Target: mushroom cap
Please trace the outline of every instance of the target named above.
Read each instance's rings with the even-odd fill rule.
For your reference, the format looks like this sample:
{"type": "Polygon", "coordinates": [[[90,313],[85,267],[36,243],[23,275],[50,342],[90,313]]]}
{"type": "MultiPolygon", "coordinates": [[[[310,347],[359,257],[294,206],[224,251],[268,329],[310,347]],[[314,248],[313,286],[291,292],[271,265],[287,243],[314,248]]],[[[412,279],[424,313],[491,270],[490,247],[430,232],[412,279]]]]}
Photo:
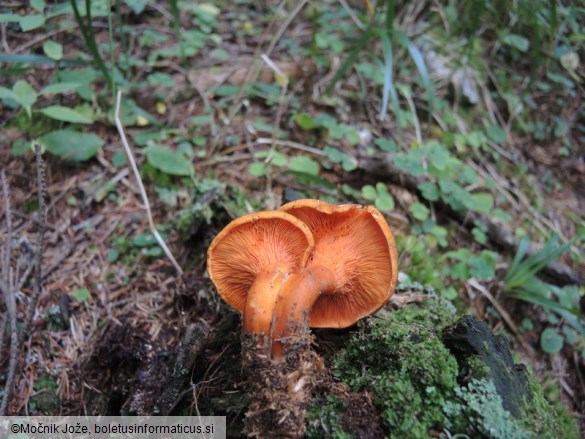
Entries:
{"type": "Polygon", "coordinates": [[[307,226],[298,219],[282,211],[264,211],[243,216],[231,222],[218,234],[209,247],[207,257],[207,270],[219,294],[225,302],[243,314],[248,292],[258,273],[269,270],[279,271],[285,278],[291,273],[298,273],[305,267],[314,245],[313,237],[307,226]]]}
{"type": "Polygon", "coordinates": [[[391,297],[397,284],[398,272],[398,255],[392,232],[380,211],[372,206],[363,206],[351,204],[341,205],[334,205],[318,200],[302,199],[285,204],[280,209],[298,218],[309,227],[315,241],[315,247],[306,268],[325,267],[331,271],[335,279],[335,287],[327,291],[323,291],[311,309],[309,316],[310,327],[333,327],[342,328],[352,325],[358,320],[379,310],[391,297]]]}

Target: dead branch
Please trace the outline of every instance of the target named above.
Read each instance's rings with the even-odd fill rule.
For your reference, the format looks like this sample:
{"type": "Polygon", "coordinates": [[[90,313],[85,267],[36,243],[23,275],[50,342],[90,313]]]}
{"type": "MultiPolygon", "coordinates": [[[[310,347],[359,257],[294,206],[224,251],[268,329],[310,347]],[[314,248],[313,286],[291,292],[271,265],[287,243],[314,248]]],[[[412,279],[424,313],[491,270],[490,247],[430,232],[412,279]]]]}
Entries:
{"type": "Polygon", "coordinates": [[[29,334],[34,314],[36,310],[41,291],[42,279],[42,261],[44,237],[46,229],[46,212],[45,205],[46,187],[45,168],[40,145],[35,143],[35,152],[37,168],[37,176],[38,196],[39,206],[37,222],[38,226],[37,243],[35,259],[35,279],[33,283],[33,295],[31,301],[28,306],[24,324],[19,338],[20,342],[19,345],[23,345],[25,337],[29,334]]]}
{"type": "MultiPolygon", "coordinates": [[[[470,230],[474,227],[476,223],[483,225],[486,229],[489,240],[495,245],[511,253],[516,253],[518,246],[518,242],[511,231],[507,229],[501,224],[496,223],[487,216],[471,212],[460,213],[441,201],[436,201],[435,205],[470,230]]],[[[388,153],[373,157],[359,158],[359,167],[369,174],[401,186],[414,193],[421,195],[418,185],[428,181],[425,177],[414,177],[403,172],[394,165],[394,154],[388,153]]],[[[542,273],[560,286],[573,284],[584,285],[585,280],[581,274],[577,273],[565,264],[554,261],[542,269],[542,273]]],[[[531,245],[527,253],[532,256],[541,249],[536,246],[531,245]]]]}
{"type": "Polygon", "coordinates": [[[16,302],[14,286],[14,278],[11,267],[12,223],[9,188],[4,170],[2,168],[0,175],[5,207],[5,215],[7,227],[6,240],[3,251],[3,274],[4,279],[2,288],[5,299],[11,331],[10,350],[10,354],[7,377],[4,388],[4,395],[0,407],[0,416],[6,416],[8,408],[8,403],[11,398],[14,386],[19,354],[18,349],[17,317],[16,314],[16,302]]]}

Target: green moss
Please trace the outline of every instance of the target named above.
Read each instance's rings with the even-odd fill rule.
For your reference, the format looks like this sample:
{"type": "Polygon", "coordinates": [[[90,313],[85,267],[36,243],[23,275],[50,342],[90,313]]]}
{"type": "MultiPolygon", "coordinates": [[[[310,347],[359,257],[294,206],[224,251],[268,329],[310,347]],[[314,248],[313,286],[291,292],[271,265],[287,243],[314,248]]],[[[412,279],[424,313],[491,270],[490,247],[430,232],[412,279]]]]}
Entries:
{"type": "Polygon", "coordinates": [[[558,406],[552,406],[545,397],[543,389],[536,381],[532,374],[528,374],[528,384],[530,391],[531,399],[525,399],[522,411],[522,417],[524,426],[534,432],[540,438],[578,438],[579,434],[576,419],[569,415],[565,406],[559,404],[558,406]]]}
{"type": "MultiPolygon", "coordinates": [[[[420,304],[403,307],[396,311],[391,311],[383,310],[377,314],[383,319],[426,327],[428,329],[435,332],[440,332],[448,326],[454,324],[458,318],[457,310],[451,302],[443,298],[434,295],[434,292],[429,298],[420,304]]],[[[427,293],[427,288],[421,292],[427,293]]]]}
{"type": "MultiPolygon", "coordinates": [[[[347,395],[354,395],[360,392],[371,394],[374,407],[380,417],[385,436],[391,438],[429,438],[431,431],[466,435],[470,437],[498,438],[577,437],[575,421],[566,414],[556,412],[544,397],[542,389],[527,371],[513,364],[505,339],[495,336],[476,322],[479,331],[465,318],[453,326],[458,317],[450,302],[440,298],[432,298],[421,304],[407,306],[393,312],[384,312],[359,324],[359,330],[351,336],[346,346],[333,356],[332,372],[338,383],[347,387],[347,395]],[[502,394],[503,388],[526,383],[525,405],[514,414],[505,408],[514,399],[507,393],[502,394]],[[486,341],[472,339],[470,345],[463,344],[462,339],[455,339],[455,345],[445,346],[446,335],[460,334],[455,327],[482,334],[486,341]]],[[[309,412],[308,437],[358,437],[347,432],[353,430],[346,416],[348,407],[346,402],[321,391],[309,412]]],[[[512,389],[514,398],[520,389],[512,389]]]]}
{"type": "Polygon", "coordinates": [[[406,307],[397,312],[384,314],[384,319],[370,319],[360,325],[360,331],[352,337],[348,347],[340,352],[334,362],[334,374],[348,385],[354,391],[369,390],[375,395],[374,404],[379,410],[390,437],[410,438],[425,437],[430,429],[441,430],[447,419],[442,408],[446,400],[453,398],[458,372],[458,364],[437,335],[436,327],[441,328],[454,321],[455,312],[448,302],[441,299],[430,299],[421,306],[406,307]]]}
{"type": "Polygon", "coordinates": [[[464,365],[466,369],[467,374],[471,377],[472,376],[477,379],[487,378],[490,373],[490,368],[480,357],[472,356],[467,359],[464,365]]]}
{"type": "Polygon", "coordinates": [[[345,431],[342,425],[342,413],[346,410],[346,405],[341,399],[331,395],[325,396],[317,396],[313,402],[313,404],[306,413],[306,417],[308,426],[306,435],[308,439],[318,439],[324,436],[336,439],[348,439],[353,436],[345,431]]]}
{"type": "Polygon", "coordinates": [[[29,408],[34,414],[45,415],[56,413],[58,412],[60,405],[60,400],[58,394],[58,385],[55,377],[45,373],[41,373],[37,378],[34,384],[34,396],[31,397],[29,401],[29,408]]]}

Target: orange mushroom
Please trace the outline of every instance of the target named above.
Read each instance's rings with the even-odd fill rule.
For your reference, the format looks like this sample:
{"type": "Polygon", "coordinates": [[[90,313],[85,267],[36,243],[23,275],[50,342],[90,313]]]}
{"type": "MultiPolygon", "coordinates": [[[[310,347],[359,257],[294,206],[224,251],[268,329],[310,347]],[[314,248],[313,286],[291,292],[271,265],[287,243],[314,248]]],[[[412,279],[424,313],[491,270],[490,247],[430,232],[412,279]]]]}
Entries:
{"type": "Polygon", "coordinates": [[[299,273],[305,266],[314,246],[314,240],[308,228],[302,221],[283,211],[267,211],[246,215],[231,222],[217,235],[208,249],[207,270],[221,298],[243,315],[243,332],[262,335],[269,338],[276,296],[284,280],[293,273],[299,273]]]}
{"type": "Polygon", "coordinates": [[[291,274],[283,283],[277,296],[272,327],[272,353],[275,358],[282,357],[283,339],[300,327],[305,327],[307,317],[311,327],[348,327],[364,316],[374,313],[384,305],[394,292],[398,278],[397,252],[392,233],[382,214],[374,206],[344,205],[337,206],[316,200],[298,200],[282,206],[280,210],[296,217],[308,226],[315,240],[315,246],[309,262],[302,272],[291,274]]]}

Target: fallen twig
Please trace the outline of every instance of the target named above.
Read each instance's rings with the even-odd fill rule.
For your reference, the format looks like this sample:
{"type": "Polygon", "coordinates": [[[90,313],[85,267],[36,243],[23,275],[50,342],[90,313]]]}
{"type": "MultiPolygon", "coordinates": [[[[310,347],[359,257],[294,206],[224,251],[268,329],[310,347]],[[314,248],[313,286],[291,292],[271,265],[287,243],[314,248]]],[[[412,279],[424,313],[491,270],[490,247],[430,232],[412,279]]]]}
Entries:
{"type": "Polygon", "coordinates": [[[328,156],[323,151],[317,148],[311,147],[297,142],[285,140],[269,138],[257,138],[255,142],[261,145],[265,144],[272,145],[279,145],[303,151],[324,157],[328,156]]]}
{"type": "Polygon", "coordinates": [[[366,30],[366,26],[357,16],[351,7],[346,1],[347,0],[339,0],[340,3],[358,28],[363,31],[366,30]]]}
{"type": "Polygon", "coordinates": [[[140,192],[144,203],[151,232],[168,258],[172,263],[178,273],[183,274],[183,271],[172,254],[170,250],[156,229],[152,215],[150,204],[132,151],[127,140],[120,115],[120,111],[122,94],[121,90],[118,90],[116,102],[115,115],[115,123],[127,156],[130,163],[139,187],[140,192]]]}
{"type": "Polygon", "coordinates": [[[26,336],[30,333],[30,329],[41,291],[42,279],[42,265],[43,245],[46,226],[46,213],[45,206],[46,184],[44,163],[42,157],[41,146],[35,143],[35,150],[37,169],[38,201],[39,201],[37,245],[35,263],[35,280],[33,284],[33,295],[28,307],[24,325],[19,338],[19,345],[22,345],[26,336]]]}
{"type": "Polygon", "coordinates": [[[518,341],[522,346],[525,352],[533,358],[536,356],[534,350],[524,339],[521,335],[517,327],[507,311],[505,309],[490,292],[489,290],[482,285],[474,278],[470,278],[468,281],[469,285],[484,295],[498,312],[515,336],[518,341]]]}
{"type": "Polygon", "coordinates": [[[10,355],[7,376],[4,388],[3,398],[0,407],[0,416],[4,416],[7,414],[8,404],[13,392],[18,361],[18,339],[17,326],[16,305],[13,274],[11,270],[12,221],[11,215],[10,194],[5,172],[2,168],[0,175],[2,187],[2,192],[4,197],[5,215],[7,227],[6,238],[3,257],[3,274],[4,279],[2,288],[5,299],[11,331],[10,350],[10,355]]]}

